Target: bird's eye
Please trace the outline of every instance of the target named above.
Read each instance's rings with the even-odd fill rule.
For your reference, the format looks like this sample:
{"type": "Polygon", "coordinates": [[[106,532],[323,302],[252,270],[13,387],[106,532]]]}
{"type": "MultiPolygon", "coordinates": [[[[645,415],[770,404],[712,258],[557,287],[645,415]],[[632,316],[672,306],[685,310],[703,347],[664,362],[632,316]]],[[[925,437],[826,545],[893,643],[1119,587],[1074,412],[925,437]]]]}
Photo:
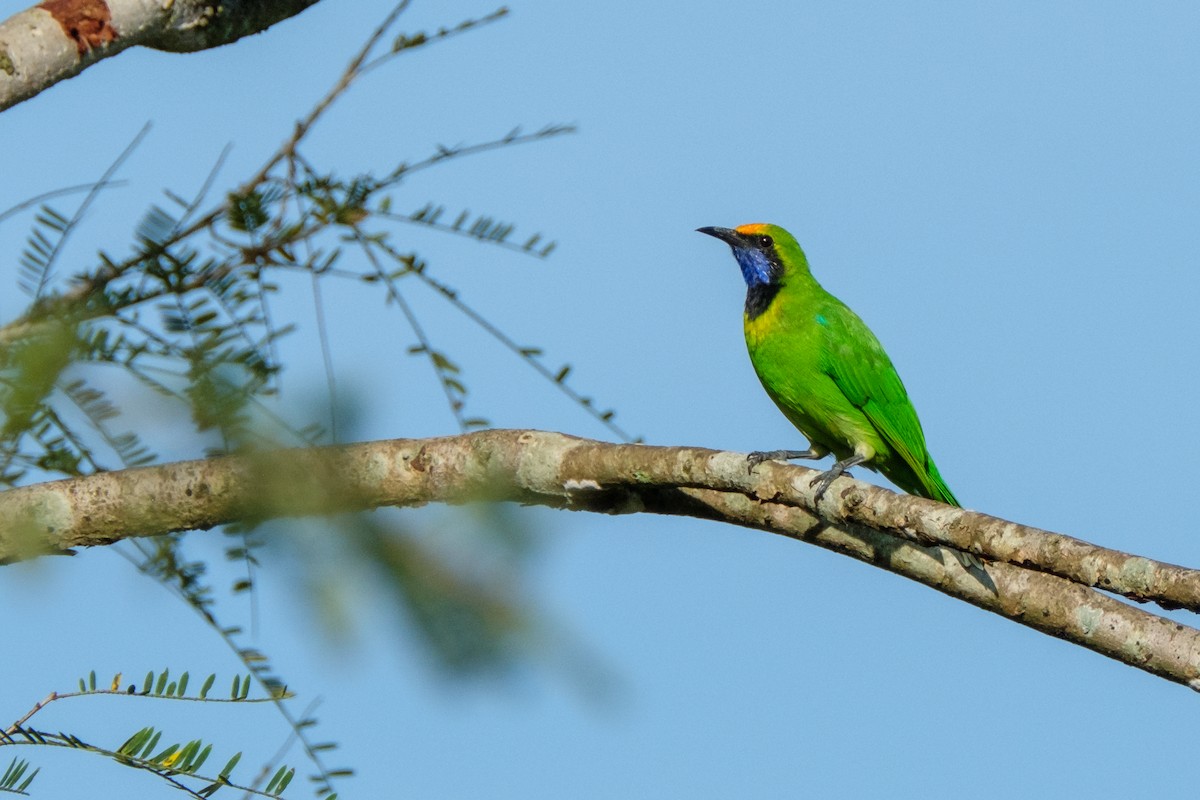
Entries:
{"type": "Polygon", "coordinates": [[[773,240],[771,236],[767,235],[763,235],[758,238],[758,243],[759,247],[765,249],[770,248],[773,244],[773,240]]]}

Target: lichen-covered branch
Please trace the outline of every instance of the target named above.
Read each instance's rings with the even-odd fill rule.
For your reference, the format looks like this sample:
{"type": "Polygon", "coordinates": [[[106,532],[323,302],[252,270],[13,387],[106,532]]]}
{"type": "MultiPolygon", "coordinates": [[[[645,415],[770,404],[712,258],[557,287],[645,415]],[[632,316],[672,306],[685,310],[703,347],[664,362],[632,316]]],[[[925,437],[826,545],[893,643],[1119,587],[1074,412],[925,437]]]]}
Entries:
{"type": "Polygon", "coordinates": [[[0,23],[0,112],[23,101],[60,81],[77,75],[89,66],[134,45],[175,52],[192,52],[231,43],[297,14],[318,0],[175,0],[171,2],[139,0],[46,0],[0,23]]]}
{"type": "Polygon", "coordinates": [[[694,448],[610,444],[546,432],[495,430],[442,438],[384,441],[324,448],[265,452],[118,471],[24,487],[0,493],[0,559],[7,561],[173,531],[203,529],[230,522],[441,502],[509,501],[612,514],[644,512],[699,517],[764,530],[821,546],[921,582],[951,596],[1162,677],[1200,689],[1200,632],[1097,591],[1093,586],[1173,607],[1200,608],[1200,572],[1109,550],[1078,540],[904,495],[846,478],[836,481],[817,507],[813,505],[812,470],[769,462],[750,472],[744,455],[694,448]],[[987,560],[985,575],[962,569],[943,547],[970,550],[987,560]]]}

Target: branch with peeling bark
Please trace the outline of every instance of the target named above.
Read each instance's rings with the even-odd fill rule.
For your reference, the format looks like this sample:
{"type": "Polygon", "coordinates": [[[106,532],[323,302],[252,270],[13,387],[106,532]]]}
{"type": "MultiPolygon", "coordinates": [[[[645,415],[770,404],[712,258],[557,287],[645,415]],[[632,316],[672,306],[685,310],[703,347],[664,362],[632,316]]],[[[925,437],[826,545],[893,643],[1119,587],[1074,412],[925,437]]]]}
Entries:
{"type": "Polygon", "coordinates": [[[75,76],[93,64],[135,45],[172,52],[193,52],[231,43],[299,13],[318,0],[180,0],[153,2],[142,0],[46,0],[0,23],[0,112],[27,99],[60,81],[75,76]]]}
{"type": "Polygon", "coordinates": [[[810,469],[768,462],[749,472],[745,455],[694,448],[610,444],[548,432],[495,430],[442,438],[383,441],[323,448],[256,453],[119,471],[13,489],[0,495],[0,559],[7,561],[175,531],[206,529],[228,522],[440,503],[506,501],[612,514],[653,513],[704,518],[767,531],[836,551],[927,585],[943,593],[1167,679],[1200,689],[1200,631],[1103,594],[1097,588],[1171,608],[1200,609],[1200,572],[1106,549],[1078,540],[842,478],[814,505],[810,469]],[[986,559],[983,574],[963,570],[945,548],[965,549],[986,559]]]}

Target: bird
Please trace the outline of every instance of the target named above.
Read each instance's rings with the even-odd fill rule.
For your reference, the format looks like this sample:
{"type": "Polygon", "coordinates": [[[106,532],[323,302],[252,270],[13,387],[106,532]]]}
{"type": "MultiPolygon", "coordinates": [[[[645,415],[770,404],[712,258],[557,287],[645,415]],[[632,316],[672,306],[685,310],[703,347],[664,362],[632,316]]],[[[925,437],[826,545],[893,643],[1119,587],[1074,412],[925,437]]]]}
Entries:
{"type": "MultiPolygon", "coordinates": [[[[859,464],[881,473],[905,492],[960,507],[929,453],[921,424],[900,377],[878,339],[856,313],[822,287],[812,275],[806,255],[794,237],[778,224],[752,223],[733,228],[703,227],[696,230],[729,244],[747,285],[744,313],[744,332],[750,360],[765,390],[786,417],[809,441],[809,450],[756,451],[748,456],[750,469],[767,460],[818,459],[832,453],[836,459],[833,467],[812,480],[818,502],[834,480],[859,464]]],[[[963,567],[983,568],[975,555],[954,550],[963,567]]]]}

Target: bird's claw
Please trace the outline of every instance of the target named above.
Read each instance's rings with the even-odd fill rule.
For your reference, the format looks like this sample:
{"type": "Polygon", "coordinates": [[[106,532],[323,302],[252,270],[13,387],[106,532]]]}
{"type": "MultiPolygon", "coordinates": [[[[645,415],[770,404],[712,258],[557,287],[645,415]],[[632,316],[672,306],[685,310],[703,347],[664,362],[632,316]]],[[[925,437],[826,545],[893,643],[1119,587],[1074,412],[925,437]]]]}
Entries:
{"type": "Polygon", "coordinates": [[[850,476],[849,471],[835,467],[816,476],[809,483],[810,487],[817,486],[817,489],[814,495],[814,503],[819,503],[825,493],[833,482],[840,477],[845,476],[850,476]]]}
{"type": "Polygon", "coordinates": [[[747,455],[748,473],[753,472],[754,468],[764,462],[771,459],[772,453],[765,451],[755,451],[747,455]]]}
{"type": "Polygon", "coordinates": [[[793,459],[806,459],[817,458],[821,456],[815,451],[811,449],[804,451],[788,450],[754,451],[747,455],[748,471],[753,471],[754,467],[768,460],[787,462],[793,459]]]}

